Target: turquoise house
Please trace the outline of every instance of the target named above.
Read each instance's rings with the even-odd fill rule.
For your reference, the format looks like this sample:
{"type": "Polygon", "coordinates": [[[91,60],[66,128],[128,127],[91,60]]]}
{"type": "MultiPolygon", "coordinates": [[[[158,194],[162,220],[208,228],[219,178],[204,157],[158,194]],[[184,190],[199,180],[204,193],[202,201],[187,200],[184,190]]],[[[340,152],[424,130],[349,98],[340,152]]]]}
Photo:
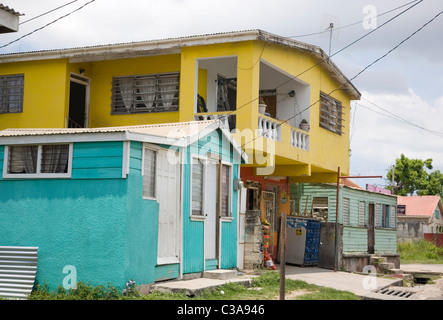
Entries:
{"type": "Polygon", "coordinates": [[[93,285],[105,285],[109,283],[122,290],[131,278],[138,284],[147,284],[166,279],[181,279],[183,275],[218,268],[237,268],[238,190],[239,164],[247,159],[226,129],[217,120],[136,126],[82,129],[11,129],[0,131],[0,246],[38,248],[36,283],[48,284],[51,290],[61,285],[71,287],[79,281],[93,285]]]}

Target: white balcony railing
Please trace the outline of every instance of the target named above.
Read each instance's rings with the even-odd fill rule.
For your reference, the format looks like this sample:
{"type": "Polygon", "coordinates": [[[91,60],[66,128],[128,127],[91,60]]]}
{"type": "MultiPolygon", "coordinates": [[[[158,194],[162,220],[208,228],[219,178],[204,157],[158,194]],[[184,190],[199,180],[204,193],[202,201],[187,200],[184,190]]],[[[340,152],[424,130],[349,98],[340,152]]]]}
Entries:
{"type": "Polygon", "coordinates": [[[297,148],[308,151],[309,149],[309,133],[304,131],[292,128],[290,133],[291,135],[291,145],[297,148]]]}
{"type": "Polygon", "coordinates": [[[229,114],[220,112],[221,113],[198,113],[194,114],[194,120],[198,121],[211,120],[220,120],[223,125],[230,130],[234,130],[235,128],[235,121],[236,117],[235,113],[233,113],[229,114]]]}
{"type": "Polygon", "coordinates": [[[261,136],[274,140],[279,141],[281,141],[281,122],[275,121],[274,122],[271,118],[259,115],[258,122],[258,135],[261,136]]]}

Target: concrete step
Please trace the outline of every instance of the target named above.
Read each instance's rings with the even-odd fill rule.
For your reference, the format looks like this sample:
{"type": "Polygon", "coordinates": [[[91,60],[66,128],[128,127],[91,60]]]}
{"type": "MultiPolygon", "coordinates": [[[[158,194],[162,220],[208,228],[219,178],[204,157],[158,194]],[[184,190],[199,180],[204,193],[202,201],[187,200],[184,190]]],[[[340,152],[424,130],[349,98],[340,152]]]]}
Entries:
{"type": "Polygon", "coordinates": [[[396,274],[403,274],[403,270],[396,268],[391,268],[387,271],[389,271],[389,273],[396,274]]]}
{"type": "Polygon", "coordinates": [[[215,269],[217,270],[204,271],[202,277],[205,278],[223,280],[225,280],[237,278],[238,272],[237,274],[237,270],[219,269],[215,269]]]}
{"type": "Polygon", "coordinates": [[[371,256],[370,259],[370,263],[371,265],[378,264],[386,262],[386,258],[385,257],[377,256],[371,256]]]}
{"type": "Polygon", "coordinates": [[[382,268],[386,270],[390,270],[395,269],[395,265],[394,263],[385,262],[377,264],[382,268]]]}

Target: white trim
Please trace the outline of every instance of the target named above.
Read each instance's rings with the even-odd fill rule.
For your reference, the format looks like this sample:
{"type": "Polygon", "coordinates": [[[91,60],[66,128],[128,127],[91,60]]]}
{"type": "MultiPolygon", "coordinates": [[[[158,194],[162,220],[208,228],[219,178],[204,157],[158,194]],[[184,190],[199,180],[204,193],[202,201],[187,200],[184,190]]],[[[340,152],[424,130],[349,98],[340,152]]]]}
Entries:
{"type": "MultiPolygon", "coordinates": [[[[41,168],[41,161],[42,145],[58,145],[56,144],[52,144],[44,143],[42,144],[38,144],[37,158],[37,162],[36,167],[37,173],[25,173],[13,174],[8,172],[9,158],[9,148],[15,145],[5,145],[4,153],[3,170],[3,179],[62,179],[71,178],[72,174],[73,150],[73,143],[64,143],[69,146],[68,163],[68,171],[65,173],[43,173],[39,172],[41,168]]],[[[27,144],[30,145],[37,145],[35,144],[27,144]]]]}
{"type": "Polygon", "coordinates": [[[144,143],[142,149],[142,155],[141,172],[142,178],[144,175],[145,153],[145,149],[155,152],[155,163],[154,184],[154,190],[155,196],[153,197],[148,197],[144,196],[143,191],[143,184],[142,187],[142,198],[145,200],[152,200],[156,201],[157,199],[157,175],[158,157],[158,153],[162,148],[158,146],[149,144],[148,143],[144,143]]]}
{"type": "MultiPolygon", "coordinates": [[[[90,101],[90,87],[91,79],[82,75],[81,75],[71,72],[70,75],[70,82],[74,82],[85,86],[85,111],[84,127],[87,128],[89,127],[89,121],[90,101]]],[[[70,106],[69,104],[68,111],[68,115],[69,117],[69,112],[70,106]]],[[[69,93],[70,95],[70,91],[69,89],[69,93]]]]}
{"type": "MultiPolygon", "coordinates": [[[[130,154],[130,141],[124,141],[123,143],[122,170],[122,177],[123,179],[126,178],[129,173],[130,154]]],[[[143,160],[143,155],[142,158],[143,160]]]]}
{"type": "Polygon", "coordinates": [[[230,167],[229,174],[229,189],[228,187],[229,195],[229,211],[230,215],[227,217],[220,216],[221,220],[225,221],[226,222],[231,222],[233,219],[233,208],[232,204],[233,200],[233,164],[229,162],[222,160],[220,162],[221,165],[225,165],[230,167]]]}

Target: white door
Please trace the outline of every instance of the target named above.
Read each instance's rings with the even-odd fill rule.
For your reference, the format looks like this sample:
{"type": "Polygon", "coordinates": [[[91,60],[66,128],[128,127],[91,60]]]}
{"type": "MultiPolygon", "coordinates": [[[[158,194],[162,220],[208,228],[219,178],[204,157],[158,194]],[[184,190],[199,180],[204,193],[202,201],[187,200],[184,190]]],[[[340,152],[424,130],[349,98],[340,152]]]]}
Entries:
{"type": "Polygon", "coordinates": [[[159,218],[158,241],[158,255],[157,264],[179,263],[179,241],[180,237],[179,232],[180,194],[180,167],[179,163],[172,163],[168,161],[167,150],[159,150],[157,161],[157,200],[159,203],[159,218]]]}
{"type": "Polygon", "coordinates": [[[205,257],[205,260],[210,259],[216,259],[217,257],[216,241],[217,237],[217,203],[218,205],[217,196],[217,162],[210,161],[206,162],[205,184],[205,197],[204,201],[205,215],[204,229],[205,241],[205,249],[204,253],[205,257]]]}

